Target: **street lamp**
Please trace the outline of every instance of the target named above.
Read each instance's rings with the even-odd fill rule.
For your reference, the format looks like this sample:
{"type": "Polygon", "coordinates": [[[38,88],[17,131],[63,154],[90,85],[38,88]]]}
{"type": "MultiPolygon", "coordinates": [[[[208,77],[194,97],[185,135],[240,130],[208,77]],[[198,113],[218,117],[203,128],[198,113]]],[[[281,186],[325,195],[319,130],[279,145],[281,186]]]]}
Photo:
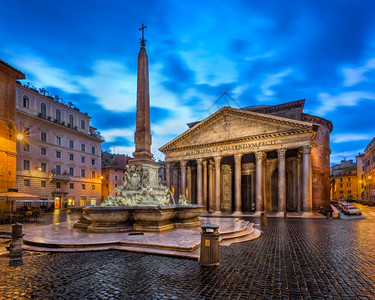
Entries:
{"type": "Polygon", "coordinates": [[[18,133],[16,136],[16,137],[18,141],[22,141],[24,139],[24,135],[22,133],[18,133]]]}

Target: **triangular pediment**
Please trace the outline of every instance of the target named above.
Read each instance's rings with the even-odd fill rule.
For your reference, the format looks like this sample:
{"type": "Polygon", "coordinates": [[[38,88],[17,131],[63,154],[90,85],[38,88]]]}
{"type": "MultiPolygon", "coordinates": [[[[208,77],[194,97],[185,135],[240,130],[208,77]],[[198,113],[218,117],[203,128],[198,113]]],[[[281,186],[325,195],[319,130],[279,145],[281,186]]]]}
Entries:
{"type": "Polygon", "coordinates": [[[258,137],[276,136],[277,135],[299,133],[313,130],[314,125],[310,123],[286,118],[228,107],[224,107],[201,122],[198,123],[194,126],[177,137],[167,144],[160,148],[160,151],[165,152],[175,149],[182,148],[222,143],[239,140],[252,139],[258,137]]]}

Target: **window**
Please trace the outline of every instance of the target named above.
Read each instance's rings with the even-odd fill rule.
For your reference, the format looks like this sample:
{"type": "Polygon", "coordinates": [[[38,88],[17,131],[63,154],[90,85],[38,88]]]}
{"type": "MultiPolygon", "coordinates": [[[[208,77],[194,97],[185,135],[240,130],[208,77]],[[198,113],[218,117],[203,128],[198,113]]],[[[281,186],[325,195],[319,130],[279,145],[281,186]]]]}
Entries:
{"type": "Polygon", "coordinates": [[[81,144],[81,151],[85,152],[85,144],[81,144]]]}
{"type": "Polygon", "coordinates": [[[28,144],[24,144],[23,149],[25,152],[29,152],[30,150],[30,145],[28,144]]]}
{"type": "Polygon", "coordinates": [[[86,197],[80,197],[80,206],[86,206],[86,197]]]}
{"type": "Polygon", "coordinates": [[[95,190],[95,185],[92,185],[92,190],[95,190]]]}
{"type": "Polygon", "coordinates": [[[82,190],[85,190],[86,187],[85,184],[82,184],[82,190]]]}
{"type": "Polygon", "coordinates": [[[29,108],[29,100],[28,96],[24,95],[23,98],[23,107],[28,108],[29,108]]]}
{"type": "Polygon", "coordinates": [[[95,159],[92,159],[92,165],[95,165],[95,159]]]}
{"type": "Polygon", "coordinates": [[[351,190],[346,191],[349,193],[347,194],[351,194],[351,190]]]}
{"type": "Polygon", "coordinates": [[[85,157],[81,157],[81,163],[85,163],[85,157]]]}
{"type": "Polygon", "coordinates": [[[56,166],[55,170],[56,174],[61,174],[61,166],[60,165],[56,165],[56,166]]]}
{"type": "Polygon", "coordinates": [[[56,121],[57,123],[61,123],[61,111],[58,109],[56,109],[56,121]]]}
{"type": "Polygon", "coordinates": [[[70,176],[74,176],[74,169],[75,168],[71,167],[69,169],[69,174],[70,176]]]}
{"type": "Polygon", "coordinates": [[[339,193],[342,194],[343,194],[343,190],[340,190],[339,193]]]}
{"type": "Polygon", "coordinates": [[[24,170],[30,170],[30,161],[28,160],[24,160],[24,170]]]}
{"type": "Polygon", "coordinates": [[[30,185],[30,180],[26,179],[24,181],[24,186],[25,186],[29,187],[30,185]]]}
{"type": "Polygon", "coordinates": [[[95,178],[96,176],[96,172],[94,171],[92,171],[92,178],[95,178]]]}
{"type": "Polygon", "coordinates": [[[41,141],[42,141],[46,142],[47,140],[47,134],[45,132],[41,132],[41,141]]]}
{"type": "Polygon", "coordinates": [[[74,206],[75,204],[75,197],[68,197],[68,206],[74,206]]]}
{"type": "Polygon", "coordinates": [[[69,115],[69,124],[72,129],[74,125],[74,119],[72,115],[69,115]]]}
{"type": "Polygon", "coordinates": [[[115,177],[115,180],[117,180],[117,174],[115,177]]]}
{"type": "Polygon", "coordinates": [[[41,148],[41,155],[46,155],[46,150],[48,149],[44,148],[41,148]]]}
{"type": "Polygon", "coordinates": [[[86,170],[85,169],[81,169],[81,177],[86,177],[86,171],[85,173],[86,170]]]}
{"type": "Polygon", "coordinates": [[[61,146],[61,137],[57,136],[56,137],[56,145],[61,146]]]}
{"type": "Polygon", "coordinates": [[[343,184],[340,184],[340,187],[343,187],[343,184]]]}
{"type": "Polygon", "coordinates": [[[96,154],[96,148],[94,147],[92,147],[92,154],[96,154]]]}
{"type": "Polygon", "coordinates": [[[69,147],[70,149],[74,149],[74,141],[70,140],[69,143],[69,147]]]}
{"type": "Polygon", "coordinates": [[[70,183],[70,189],[74,189],[74,183],[70,183]]]}
{"type": "Polygon", "coordinates": [[[61,187],[61,183],[60,182],[56,182],[56,188],[60,189],[61,187]]]}
{"type": "Polygon", "coordinates": [[[56,151],[56,158],[61,158],[61,152],[60,151],[56,151]]]}
{"type": "Polygon", "coordinates": [[[43,103],[41,103],[41,116],[42,118],[46,118],[47,117],[46,114],[46,105],[43,103]]]}
{"type": "Polygon", "coordinates": [[[47,167],[46,163],[41,163],[41,170],[42,172],[46,172],[47,167]]]}
{"type": "Polygon", "coordinates": [[[96,197],[91,197],[91,206],[95,206],[96,204],[96,197]]]}
{"type": "Polygon", "coordinates": [[[81,129],[85,129],[86,125],[85,127],[85,121],[83,120],[81,120],[81,129]]]}
{"type": "Polygon", "coordinates": [[[340,182],[344,181],[342,180],[344,179],[340,178],[340,182]]]}
{"type": "Polygon", "coordinates": [[[106,184],[106,188],[108,189],[108,184],[106,184]]]}
{"type": "Polygon", "coordinates": [[[41,187],[46,187],[46,181],[41,181],[41,187]]]}

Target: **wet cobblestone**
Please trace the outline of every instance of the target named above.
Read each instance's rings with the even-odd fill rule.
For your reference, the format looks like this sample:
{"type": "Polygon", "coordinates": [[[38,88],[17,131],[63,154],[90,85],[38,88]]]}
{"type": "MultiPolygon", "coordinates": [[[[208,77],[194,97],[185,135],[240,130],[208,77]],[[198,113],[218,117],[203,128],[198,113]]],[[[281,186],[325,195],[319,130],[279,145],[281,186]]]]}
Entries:
{"type": "Polygon", "coordinates": [[[330,220],[322,219],[316,220],[268,219],[268,226],[259,227],[264,231],[260,239],[253,241],[220,248],[221,266],[212,268],[202,267],[196,261],[144,254],[115,251],[61,254],[49,254],[25,258],[22,265],[11,267],[8,259],[0,259],[0,299],[340,299],[375,299],[375,209],[369,208],[370,215],[364,219],[330,220]]]}

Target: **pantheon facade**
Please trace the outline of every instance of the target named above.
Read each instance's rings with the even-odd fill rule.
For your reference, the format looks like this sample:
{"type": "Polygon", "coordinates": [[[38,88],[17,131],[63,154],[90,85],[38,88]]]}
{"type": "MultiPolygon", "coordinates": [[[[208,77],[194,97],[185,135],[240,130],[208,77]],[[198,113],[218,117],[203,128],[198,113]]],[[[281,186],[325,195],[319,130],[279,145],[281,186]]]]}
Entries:
{"type": "Polygon", "coordinates": [[[314,210],[325,209],[329,207],[330,183],[330,134],[333,128],[331,122],[319,117],[303,113],[305,99],[273,106],[252,106],[239,109],[224,107],[202,121],[189,124],[189,129],[159,149],[165,154],[166,168],[166,185],[172,189],[177,203],[181,196],[186,196],[192,203],[203,204],[208,212],[225,212],[229,213],[252,212],[258,213],[265,212],[283,214],[287,212],[297,212],[309,214],[314,210]]]}

